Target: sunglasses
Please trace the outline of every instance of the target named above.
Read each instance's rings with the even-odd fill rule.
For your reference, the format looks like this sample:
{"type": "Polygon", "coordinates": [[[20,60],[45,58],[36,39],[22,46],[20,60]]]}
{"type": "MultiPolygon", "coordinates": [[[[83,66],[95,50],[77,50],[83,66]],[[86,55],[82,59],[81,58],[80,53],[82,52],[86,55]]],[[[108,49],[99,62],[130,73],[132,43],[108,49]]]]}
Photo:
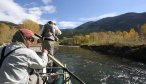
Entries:
{"type": "Polygon", "coordinates": [[[31,42],[34,42],[34,38],[29,38],[27,39],[31,42]]]}

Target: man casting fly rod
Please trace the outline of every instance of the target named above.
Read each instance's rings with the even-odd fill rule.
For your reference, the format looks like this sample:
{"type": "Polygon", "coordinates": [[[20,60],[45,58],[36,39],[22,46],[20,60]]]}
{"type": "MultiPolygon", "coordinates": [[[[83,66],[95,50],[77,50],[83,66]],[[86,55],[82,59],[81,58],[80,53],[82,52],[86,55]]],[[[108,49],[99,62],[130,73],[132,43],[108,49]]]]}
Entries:
{"type": "Polygon", "coordinates": [[[42,39],[41,43],[42,41],[42,49],[47,49],[48,51],[48,55],[51,60],[60,66],[65,70],[71,75],[77,79],[81,84],[85,84],[83,81],[71,72],[61,63],[60,64],[60,60],[59,62],[56,58],[53,57],[54,53],[54,42],[58,40],[57,35],[61,35],[61,31],[59,29],[56,25],[57,24],[52,21],[50,21],[44,25],[41,31],[41,36],[36,34],[36,35],[42,39]]]}

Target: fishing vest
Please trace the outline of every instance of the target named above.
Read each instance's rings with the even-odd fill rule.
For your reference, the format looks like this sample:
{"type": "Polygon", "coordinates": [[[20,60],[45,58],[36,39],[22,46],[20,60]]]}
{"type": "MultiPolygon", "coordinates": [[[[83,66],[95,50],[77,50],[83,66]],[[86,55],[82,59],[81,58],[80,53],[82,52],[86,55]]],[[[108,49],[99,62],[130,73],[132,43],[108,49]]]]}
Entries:
{"type": "Polygon", "coordinates": [[[47,24],[45,24],[44,27],[42,34],[42,37],[49,37],[53,35],[53,27],[51,25],[47,24]]]}

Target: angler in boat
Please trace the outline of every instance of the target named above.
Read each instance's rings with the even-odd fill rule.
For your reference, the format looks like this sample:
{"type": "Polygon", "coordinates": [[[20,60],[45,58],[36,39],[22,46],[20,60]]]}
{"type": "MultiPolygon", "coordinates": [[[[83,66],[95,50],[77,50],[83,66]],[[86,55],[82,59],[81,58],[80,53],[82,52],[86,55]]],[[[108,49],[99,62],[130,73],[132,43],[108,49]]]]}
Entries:
{"type": "Polygon", "coordinates": [[[25,29],[19,29],[14,35],[12,39],[12,43],[9,44],[9,45],[1,47],[0,50],[0,83],[3,84],[8,84],[6,83],[13,84],[28,84],[32,82],[34,80],[30,80],[30,75],[32,70],[35,69],[42,69],[46,66],[48,62],[48,58],[47,54],[48,54],[47,50],[44,49],[42,53],[42,56],[37,55],[37,53],[29,48],[33,43],[34,39],[38,39],[31,30],[25,29]]]}

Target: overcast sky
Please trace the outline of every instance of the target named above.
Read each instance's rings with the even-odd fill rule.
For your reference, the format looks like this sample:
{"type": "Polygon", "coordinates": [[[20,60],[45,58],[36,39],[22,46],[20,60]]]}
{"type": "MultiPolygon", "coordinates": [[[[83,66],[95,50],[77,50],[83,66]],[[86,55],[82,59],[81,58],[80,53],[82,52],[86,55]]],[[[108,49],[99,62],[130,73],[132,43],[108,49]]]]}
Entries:
{"type": "Polygon", "coordinates": [[[48,21],[51,20],[55,21],[60,29],[69,28],[74,28],[88,21],[95,21],[105,17],[111,17],[115,16],[129,12],[134,12],[139,13],[146,12],[146,0],[0,0],[0,21],[9,21],[18,24],[23,23],[21,22],[25,19],[30,19],[40,24],[44,24],[48,21]]]}

